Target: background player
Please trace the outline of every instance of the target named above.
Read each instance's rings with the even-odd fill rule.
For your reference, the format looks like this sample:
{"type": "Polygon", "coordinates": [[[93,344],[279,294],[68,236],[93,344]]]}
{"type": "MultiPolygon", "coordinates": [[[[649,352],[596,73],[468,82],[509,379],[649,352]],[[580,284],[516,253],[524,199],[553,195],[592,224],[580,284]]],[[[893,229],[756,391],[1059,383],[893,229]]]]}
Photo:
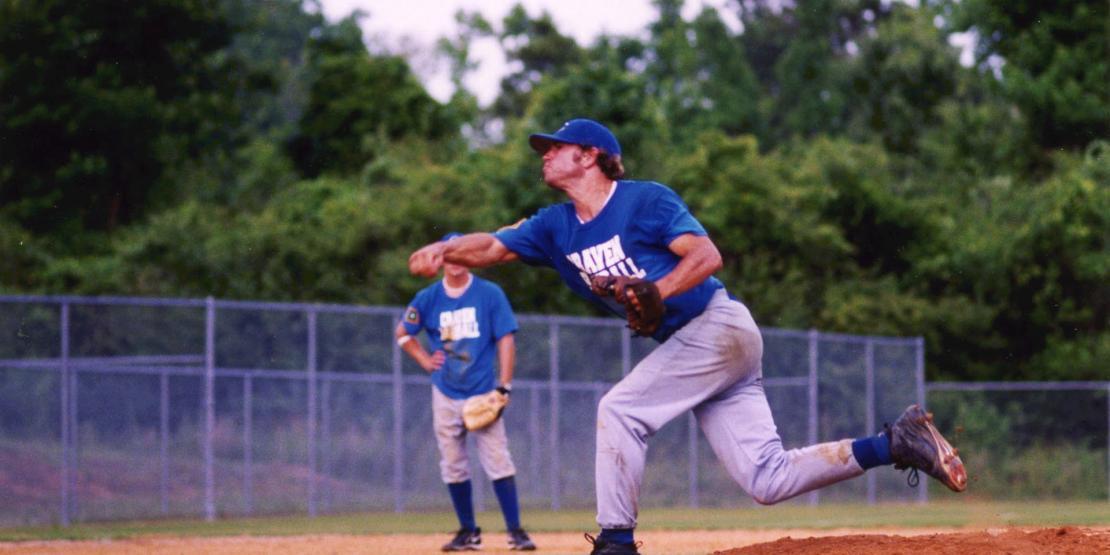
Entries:
{"type": "Polygon", "coordinates": [[[625,306],[616,303],[608,291],[590,288],[598,276],[620,277],[625,282],[648,286],[666,305],[661,321],[645,328],[661,344],[603,397],[598,408],[595,478],[600,535],[593,539],[593,553],[638,553],[633,535],[648,438],[671,419],[691,409],[715,453],[733,477],[758,503],[772,504],[863,473],[868,468],[885,464],[921,469],[957,492],[966,488],[966,473],[958,456],[920,408],[912,405],[893,425],[876,436],[827,443],[786,451],[782,445],[763,390],[761,361],[763,344],[760,332],[746,305],[731,296],[713,275],[723,264],[716,246],[676,193],[660,183],[624,180],[619,142],[607,128],[591,120],[575,119],[552,134],[532,134],[529,144],[542,155],[544,182],[567,195],[569,202],[546,207],[527,220],[493,234],[477,233],[422,247],[410,257],[410,270],[417,275],[433,275],[444,262],[477,267],[516,260],[555,268],[572,291],[620,316],[650,299],[620,290],[625,306]]]}
{"type": "MultiPolygon", "coordinates": [[[[514,333],[518,326],[507,298],[498,285],[473,275],[466,267],[448,263],[443,265],[445,278],[419,291],[407,308],[394,333],[401,348],[431,375],[433,386],[432,398],[433,426],[441,457],[441,476],[447,486],[461,527],[454,538],[442,547],[444,551],[477,550],[481,545],[480,529],[475,522],[469,464],[466,449],[467,431],[463,425],[462,408],[467,397],[484,394],[496,389],[504,395],[510,394],[515,360],[514,333]],[[429,354],[413,336],[425,330],[433,353],[429,354]],[[495,377],[493,362],[495,355],[499,363],[499,374],[495,377]]],[[[518,498],[514,479],[515,469],[509,450],[503,419],[498,418],[491,426],[473,432],[482,466],[492,482],[509,534],[509,545],[514,550],[535,550],[535,545],[520,525],[518,498]]],[[[453,233],[445,236],[444,241],[460,235],[453,233]]]]}

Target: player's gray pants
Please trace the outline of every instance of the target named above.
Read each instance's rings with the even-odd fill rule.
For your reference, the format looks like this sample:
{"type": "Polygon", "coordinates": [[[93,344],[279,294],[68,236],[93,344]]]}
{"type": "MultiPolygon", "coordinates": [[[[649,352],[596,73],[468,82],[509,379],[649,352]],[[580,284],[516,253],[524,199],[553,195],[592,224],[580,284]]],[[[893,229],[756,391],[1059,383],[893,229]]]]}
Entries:
{"type": "Polygon", "coordinates": [[[716,294],[705,311],[664,342],[603,397],[598,408],[596,474],[599,525],[604,528],[635,528],[648,438],[669,421],[691,409],[716,455],[739,485],[759,503],[770,504],[864,473],[851,452],[851,439],[784,451],[763,390],[761,361],[763,349],[762,337],[746,305],[728,298],[723,289],[716,294]]]}
{"type": "Polygon", "coordinates": [[[467,433],[473,434],[476,440],[478,455],[486,474],[491,481],[515,475],[515,468],[508,447],[508,442],[503,418],[499,418],[487,428],[473,432],[467,432],[463,423],[462,410],[465,400],[452,399],[440,392],[433,384],[432,389],[433,426],[441,457],[440,466],[443,483],[458,483],[470,479],[470,468],[466,446],[467,433]]]}

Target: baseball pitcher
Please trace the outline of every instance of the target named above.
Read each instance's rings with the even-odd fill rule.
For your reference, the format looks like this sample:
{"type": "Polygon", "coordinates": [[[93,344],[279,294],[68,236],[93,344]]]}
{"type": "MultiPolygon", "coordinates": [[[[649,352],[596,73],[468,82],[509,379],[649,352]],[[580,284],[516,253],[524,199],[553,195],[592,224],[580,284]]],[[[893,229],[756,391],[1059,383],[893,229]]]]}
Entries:
{"type": "MultiPolygon", "coordinates": [[[[433,426],[441,457],[440,468],[461,527],[452,540],[443,546],[443,551],[478,550],[481,546],[481,532],[475,521],[466,438],[468,433],[474,434],[482,466],[492,482],[509,534],[509,547],[513,550],[534,550],[536,546],[521,526],[514,467],[501,414],[510,396],[515,359],[514,333],[518,326],[508,301],[500,286],[471,274],[467,267],[448,263],[443,265],[444,278],[420,291],[409,305],[394,333],[401,348],[431,375],[433,426]],[[432,350],[431,355],[413,336],[424,330],[432,350]],[[495,382],[494,363],[495,355],[501,368],[495,382]]],[[[443,240],[450,240],[460,234],[448,234],[443,240]]]]}
{"type": "Polygon", "coordinates": [[[594,554],[638,554],[634,533],[648,438],[672,419],[691,410],[716,455],[739,485],[759,503],[772,504],[864,473],[866,469],[882,465],[911,468],[911,483],[919,468],[956,492],[966,489],[967,475],[957,453],[933,426],[931,416],[914,404],[893,424],[876,436],[825,443],[787,451],[783,448],[762,387],[762,335],[747,307],[712,275],[723,265],[718,249],[678,195],[660,182],[624,180],[620,144],[607,127],[589,119],[573,119],[551,134],[531,134],[530,145],[542,157],[544,182],[567,195],[569,202],[548,206],[517,225],[492,233],[477,233],[425,246],[412,254],[408,263],[413,274],[431,276],[445,263],[479,267],[518,260],[555,269],[574,293],[622,317],[637,335],[649,336],[661,344],[603,397],[597,409],[596,478],[598,537],[586,536],[594,554]]]}

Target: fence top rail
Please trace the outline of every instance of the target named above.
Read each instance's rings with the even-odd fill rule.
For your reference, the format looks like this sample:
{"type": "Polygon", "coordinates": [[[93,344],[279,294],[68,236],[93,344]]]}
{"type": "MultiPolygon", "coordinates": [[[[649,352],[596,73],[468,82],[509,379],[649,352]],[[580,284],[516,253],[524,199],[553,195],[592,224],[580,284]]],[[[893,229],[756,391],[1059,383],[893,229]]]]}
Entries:
{"type": "MultiPolygon", "coordinates": [[[[160,306],[206,308],[211,301],[215,308],[330,313],[400,316],[405,308],[400,306],[345,305],[341,304],[230,300],[187,298],[64,295],[0,295],[0,303],[93,305],[110,306],[140,306],[153,307],[160,306]]],[[[761,331],[766,337],[805,339],[813,337],[821,341],[837,341],[857,343],[871,342],[876,344],[900,346],[916,346],[921,340],[916,337],[875,336],[767,327],[761,327],[761,331]]],[[[584,325],[620,328],[626,326],[623,320],[607,317],[518,313],[518,321],[534,324],[584,325]]]]}
{"type": "Polygon", "coordinates": [[[1110,381],[1028,381],[1024,382],[926,382],[926,391],[1040,391],[1053,390],[1057,391],[1078,390],[1110,390],[1110,381]]]}

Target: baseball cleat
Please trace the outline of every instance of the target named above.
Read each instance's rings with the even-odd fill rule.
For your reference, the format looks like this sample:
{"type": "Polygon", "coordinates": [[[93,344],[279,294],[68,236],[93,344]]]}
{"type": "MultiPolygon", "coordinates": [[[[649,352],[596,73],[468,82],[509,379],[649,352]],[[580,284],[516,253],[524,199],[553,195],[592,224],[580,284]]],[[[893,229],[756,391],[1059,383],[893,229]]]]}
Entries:
{"type": "Polygon", "coordinates": [[[639,542],[630,544],[610,542],[600,537],[595,538],[586,532],[584,535],[587,541],[594,545],[590,555],[639,555],[638,548],[639,542]]]}
{"type": "Polygon", "coordinates": [[[508,543],[512,551],[532,551],[536,550],[536,546],[525,531],[521,528],[519,528],[508,531],[509,537],[508,543]]]}
{"type": "Polygon", "coordinates": [[[477,528],[470,530],[464,528],[459,530],[451,541],[443,545],[441,550],[445,552],[462,551],[476,551],[481,549],[481,529],[477,528]]]}
{"type": "Polygon", "coordinates": [[[958,453],[933,425],[933,415],[924,411],[920,406],[913,404],[906,409],[893,425],[885,425],[885,430],[890,442],[891,455],[895,468],[900,469],[910,468],[913,472],[908,480],[911,486],[916,486],[916,470],[921,470],[944,484],[953,492],[963,492],[967,486],[967,473],[958,453]]]}

